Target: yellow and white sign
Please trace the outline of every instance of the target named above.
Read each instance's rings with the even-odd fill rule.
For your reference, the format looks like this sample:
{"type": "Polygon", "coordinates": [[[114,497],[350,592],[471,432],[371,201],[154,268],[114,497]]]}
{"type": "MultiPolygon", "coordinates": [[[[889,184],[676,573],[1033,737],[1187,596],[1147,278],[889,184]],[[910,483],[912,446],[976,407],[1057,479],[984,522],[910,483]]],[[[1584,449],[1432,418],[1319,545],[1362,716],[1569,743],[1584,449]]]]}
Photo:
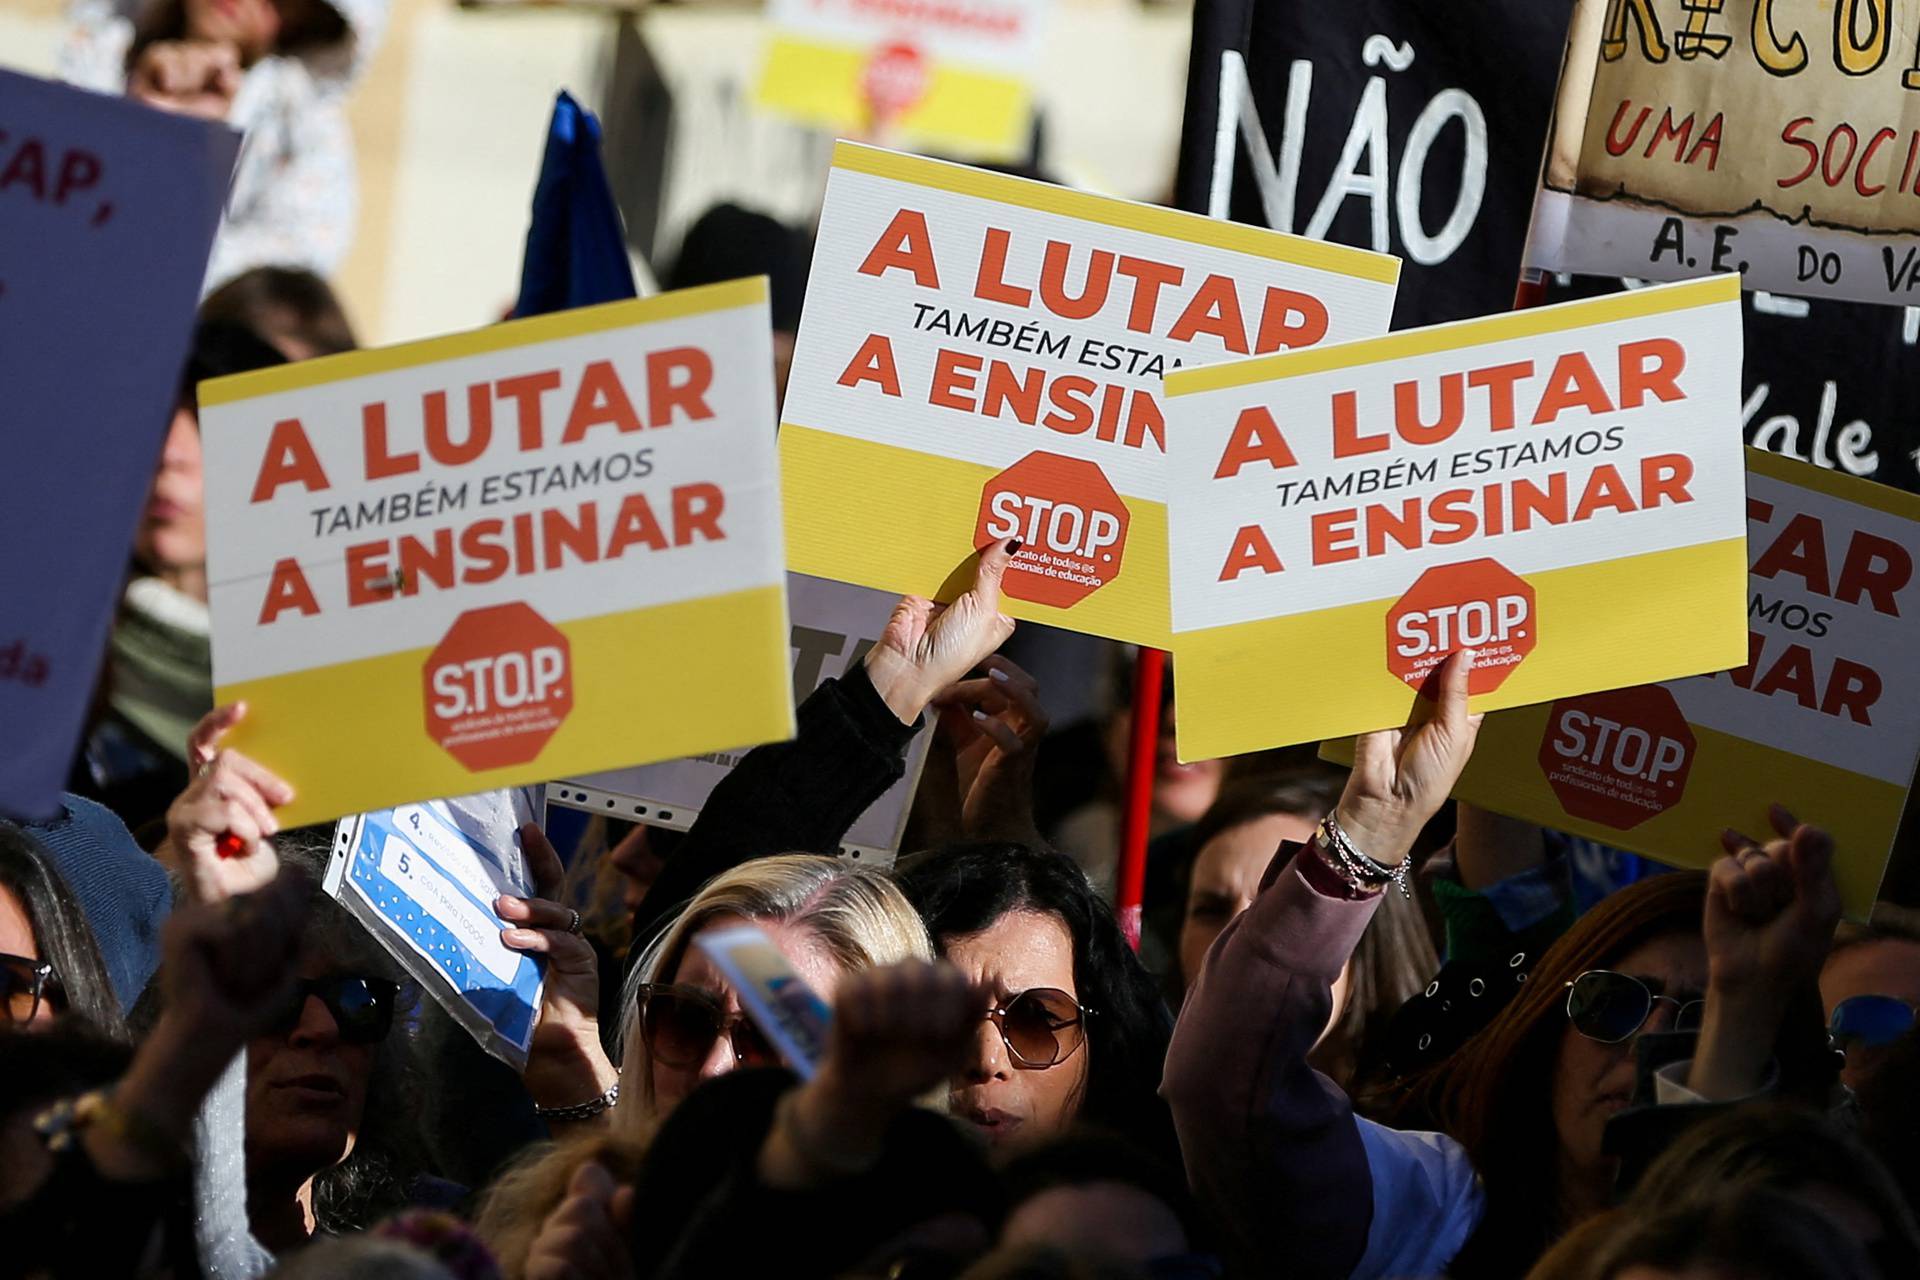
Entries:
{"type": "Polygon", "coordinates": [[[1799,462],[1748,450],[1748,661],[1739,670],[1523,707],[1488,717],[1456,795],[1486,807],[1682,866],[1706,867],[1721,851],[1718,833],[1729,827],[1765,838],[1767,805],[1777,801],[1836,837],[1836,872],[1848,914],[1865,919],[1884,872],[1920,752],[1920,580],[1920,497],[1799,462]]]}
{"type": "Polygon", "coordinates": [[[1399,262],[1391,257],[845,143],[836,152],[783,414],[782,445],[790,568],[878,589],[948,598],[964,585],[975,550],[1002,538],[1025,542],[1005,580],[1008,613],[1087,634],[1165,647],[1169,634],[1165,517],[1165,431],[1160,403],[1161,376],[1176,367],[1383,333],[1389,323],[1399,262]]]}
{"type": "Polygon", "coordinates": [[[755,97],[760,106],[801,122],[840,133],[856,133],[970,159],[1007,162],[1028,154],[1033,114],[1033,85],[1053,0],[771,0],[767,8],[771,34],[755,97]]]}
{"type": "Polygon", "coordinates": [[[1179,748],[1184,761],[1400,725],[1410,695],[1453,650],[1475,647],[1475,709],[1499,708],[1733,666],[1745,660],[1743,470],[1741,463],[1739,280],[1728,276],[1414,330],[1370,340],[1173,373],[1167,377],[1174,651],[1179,667],[1179,748]]]}
{"type": "Polygon", "coordinates": [[[792,726],[766,280],[754,279],[512,322],[465,334],[291,365],[202,384],[216,697],[251,704],[232,742],[285,776],[299,792],[281,819],[291,824],[791,736],[792,726]]]}

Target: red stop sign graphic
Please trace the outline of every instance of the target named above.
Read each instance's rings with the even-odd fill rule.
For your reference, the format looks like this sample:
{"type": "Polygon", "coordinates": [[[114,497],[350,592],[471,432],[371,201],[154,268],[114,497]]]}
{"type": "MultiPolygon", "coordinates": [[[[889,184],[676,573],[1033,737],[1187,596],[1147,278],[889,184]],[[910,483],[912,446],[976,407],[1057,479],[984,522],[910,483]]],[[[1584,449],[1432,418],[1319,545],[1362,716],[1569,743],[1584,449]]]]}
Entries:
{"type": "Polygon", "coordinates": [[[1025,543],[1005,575],[1004,590],[1011,597],[1062,608],[1070,607],[1119,576],[1129,521],[1128,509],[1099,468],[1092,462],[1036,451],[993,478],[983,489],[975,536],[976,547],[1013,537],[1025,543]]]}
{"type": "Polygon", "coordinates": [[[1449,654],[1467,646],[1477,650],[1469,691],[1477,695],[1495,690],[1536,645],[1538,630],[1534,590],[1525,581],[1491,558],[1435,567],[1423,573],[1389,611],[1386,621],[1387,664],[1392,673],[1410,685],[1420,686],[1449,654]]]}
{"type": "Polygon", "coordinates": [[[1564,810],[1570,815],[1625,831],[1681,802],[1696,750],[1696,739],[1672,694],[1661,685],[1646,685],[1559,700],[1553,704],[1537,759],[1564,810]]]}
{"type": "Polygon", "coordinates": [[[572,709],[570,646],[567,637],[526,604],[517,602],[462,613],[427,659],[423,669],[426,729],[430,736],[472,772],[532,762],[572,709]]]}
{"type": "Polygon", "coordinates": [[[880,46],[872,54],[864,70],[861,85],[868,107],[877,122],[887,122],[911,109],[925,96],[930,79],[930,69],[926,58],[917,47],[904,41],[880,46]]]}

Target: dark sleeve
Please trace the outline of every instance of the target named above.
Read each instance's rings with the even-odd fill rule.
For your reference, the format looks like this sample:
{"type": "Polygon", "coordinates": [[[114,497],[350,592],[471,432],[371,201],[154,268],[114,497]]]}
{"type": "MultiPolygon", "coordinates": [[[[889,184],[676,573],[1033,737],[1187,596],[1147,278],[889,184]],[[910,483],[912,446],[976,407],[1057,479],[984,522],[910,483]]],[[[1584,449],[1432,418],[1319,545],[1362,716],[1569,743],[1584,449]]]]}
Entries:
{"type": "Polygon", "coordinates": [[[0,1213],[0,1239],[6,1240],[6,1273],[63,1277],[128,1276],[143,1273],[143,1263],[157,1241],[175,1276],[200,1275],[194,1253],[187,1205],[188,1189],[185,1177],[156,1182],[129,1183],[104,1178],[77,1141],[56,1156],[51,1173],[30,1197],[0,1213]]]}
{"type": "Polygon", "coordinates": [[[689,832],[635,914],[633,937],[640,942],[714,876],[759,857],[792,852],[837,853],[841,839],[862,813],[904,774],[906,747],[920,725],[903,725],[870,683],[863,665],[856,664],[846,675],[825,682],[798,707],[796,738],[756,748],[716,787],[689,832]]]}

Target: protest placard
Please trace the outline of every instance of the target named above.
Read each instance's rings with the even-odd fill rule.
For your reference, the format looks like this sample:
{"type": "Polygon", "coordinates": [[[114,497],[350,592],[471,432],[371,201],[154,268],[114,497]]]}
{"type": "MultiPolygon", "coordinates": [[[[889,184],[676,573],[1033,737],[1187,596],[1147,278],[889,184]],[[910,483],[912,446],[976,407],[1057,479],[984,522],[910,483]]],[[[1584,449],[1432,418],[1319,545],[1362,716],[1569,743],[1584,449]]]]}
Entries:
{"type": "Polygon", "coordinates": [[[760,106],[798,121],[840,133],[882,135],[899,144],[969,159],[1009,161],[1026,155],[1031,145],[1034,81],[1053,0],[953,0],[932,5],[921,0],[774,0],[768,5],[769,41],[754,97],[760,106]]]}
{"type": "Polygon", "coordinates": [[[467,334],[297,364],[202,385],[216,696],[252,705],[233,743],[293,782],[299,793],[282,818],[287,823],[777,739],[792,734],[766,281],[753,279],[506,323],[467,334]]]}
{"type": "MultiPolygon", "coordinates": [[[[838,677],[862,662],[884,628],[898,597],[849,584],[789,573],[788,588],[794,701],[797,706],[827,679],[838,677]]],[[[726,751],[553,782],[546,788],[550,803],[684,832],[693,825],[714,789],[740,761],[743,751],[726,751]]],[[[931,741],[931,734],[917,734],[908,747],[905,773],[851,825],[841,843],[843,855],[890,864],[899,848],[913,796],[931,741]]]]}
{"type": "Polygon", "coordinates": [[[1171,374],[1167,380],[1175,660],[1179,669],[1178,750],[1186,761],[1400,725],[1410,694],[1456,648],[1476,647],[1475,708],[1492,709],[1733,666],[1745,660],[1745,531],[1739,421],[1739,280],[1720,277],[1171,374]]]}
{"type": "Polygon", "coordinates": [[[1720,854],[1719,833],[1728,827],[1767,837],[1767,805],[1778,800],[1802,819],[1826,827],[1836,839],[1836,875],[1848,914],[1864,919],[1884,873],[1920,750],[1920,580],[1920,498],[1752,449],[1747,450],[1749,553],[1747,661],[1736,671],[1572,697],[1489,715],[1456,795],[1486,807],[1682,866],[1705,867],[1720,854]]]}
{"type": "Polygon", "coordinates": [[[1164,647],[1168,634],[1162,374],[1180,366],[1385,332],[1391,310],[1397,259],[846,143],[837,148],[784,410],[781,434],[790,568],[887,591],[949,598],[964,587],[974,551],[1004,537],[1026,542],[1006,576],[1003,608],[1012,616],[1100,636],[1164,647]]]}
{"type": "Polygon", "coordinates": [[[199,293],[239,140],[229,128],[0,70],[0,369],[9,482],[0,509],[0,589],[7,603],[0,624],[0,720],[10,728],[0,749],[0,811],[37,818],[53,811],[70,767],[100,672],[100,658],[148,487],[176,404],[199,293]]]}
{"type": "Polygon", "coordinates": [[[505,947],[500,935],[507,926],[493,911],[498,896],[533,897],[536,891],[520,841],[520,826],[544,821],[539,787],[527,787],[356,815],[339,821],[324,886],[486,1051],[522,1071],[541,1006],[544,977],[543,961],[505,947]]]}
{"type": "Polygon", "coordinates": [[[1880,0],[1789,8],[1766,1],[1577,0],[1526,261],[1543,270],[1662,279],[1738,270],[1749,288],[1888,304],[1920,304],[1920,137],[1908,103],[1920,76],[1912,31],[1880,0]]]}

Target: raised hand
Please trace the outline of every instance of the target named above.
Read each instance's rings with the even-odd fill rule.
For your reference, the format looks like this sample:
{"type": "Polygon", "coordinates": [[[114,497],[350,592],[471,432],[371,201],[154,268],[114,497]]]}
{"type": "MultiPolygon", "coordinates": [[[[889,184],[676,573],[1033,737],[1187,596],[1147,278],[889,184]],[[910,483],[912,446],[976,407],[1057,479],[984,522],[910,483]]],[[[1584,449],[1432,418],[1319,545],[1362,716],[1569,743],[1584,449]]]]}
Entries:
{"type": "Polygon", "coordinates": [[[1711,868],[1703,929],[1708,955],[1708,986],[1705,1015],[1688,1083],[1696,1092],[1713,1099],[1733,1099],[1759,1090],[1789,1000],[1816,982],[1842,908],[1832,873],[1833,841],[1824,829],[1801,823],[1777,803],[1768,812],[1776,838],[1763,846],[1732,829],[1722,833],[1725,855],[1711,868]]]}
{"type": "Polygon", "coordinates": [[[604,1051],[599,1036],[599,967],[592,946],[577,932],[580,913],[556,900],[561,894],[565,868],[539,826],[529,823],[519,831],[538,896],[524,899],[502,894],[495,902],[496,914],[508,924],[501,932],[502,944],[514,950],[547,958],[542,1007],[530,1047],[524,1079],[537,1105],[552,1107],[577,1105],[603,1094],[618,1077],[604,1051]]]}
{"type": "Polygon", "coordinates": [[[169,111],[211,120],[226,120],[243,76],[239,50],[229,42],[182,40],[155,42],[142,51],[129,73],[127,93],[138,101],[169,111]]]}
{"type": "Polygon", "coordinates": [[[887,1127],[901,1110],[964,1067],[972,1040],[991,1002],[987,991],[944,962],[908,961],[846,976],[836,989],[829,1046],[814,1079],[796,1089],[784,1102],[759,1159],[760,1173],[771,1186],[802,1189],[867,1167],[878,1159],[887,1127]]]}
{"type": "Polygon", "coordinates": [[[936,693],[932,704],[939,709],[937,745],[951,755],[959,831],[964,837],[1038,844],[1041,839],[1034,825],[1033,780],[1039,746],[1051,724],[1040,701],[1038,682],[1013,661],[995,654],[980,665],[985,675],[960,681],[936,693]]]}
{"type": "Polygon", "coordinates": [[[627,1238],[634,1202],[634,1189],[620,1186],[603,1165],[589,1160],[576,1170],[563,1200],[546,1218],[531,1247],[522,1274],[526,1280],[631,1280],[634,1270],[627,1238]]]}
{"type": "Polygon", "coordinates": [[[1461,649],[1450,655],[1431,677],[1438,694],[1434,697],[1417,696],[1405,727],[1361,735],[1356,742],[1354,766],[1336,809],[1338,821],[1361,852],[1384,864],[1395,865],[1406,857],[1420,831],[1447,799],[1470,758],[1483,715],[1468,713],[1468,681],[1475,655],[1473,649],[1461,649]]]}
{"type": "Polygon", "coordinates": [[[294,799],[294,789],[271,771],[235,750],[219,748],[220,739],[246,716],[245,702],[218,707],[200,720],[188,739],[188,766],[195,772],[186,790],[171,805],[166,816],[167,834],[154,856],[179,875],[192,901],[214,903],[258,890],[274,880],[280,862],[268,838],[280,829],[274,810],[294,799]]]}
{"type": "Polygon", "coordinates": [[[1010,637],[1016,624],[999,611],[1002,580],[1012,557],[1022,545],[1015,539],[988,546],[979,556],[972,588],[945,606],[917,596],[904,597],[896,607],[881,636],[865,657],[866,671],[878,693],[904,724],[914,724],[939,691],[963,678],[1010,637]]]}

